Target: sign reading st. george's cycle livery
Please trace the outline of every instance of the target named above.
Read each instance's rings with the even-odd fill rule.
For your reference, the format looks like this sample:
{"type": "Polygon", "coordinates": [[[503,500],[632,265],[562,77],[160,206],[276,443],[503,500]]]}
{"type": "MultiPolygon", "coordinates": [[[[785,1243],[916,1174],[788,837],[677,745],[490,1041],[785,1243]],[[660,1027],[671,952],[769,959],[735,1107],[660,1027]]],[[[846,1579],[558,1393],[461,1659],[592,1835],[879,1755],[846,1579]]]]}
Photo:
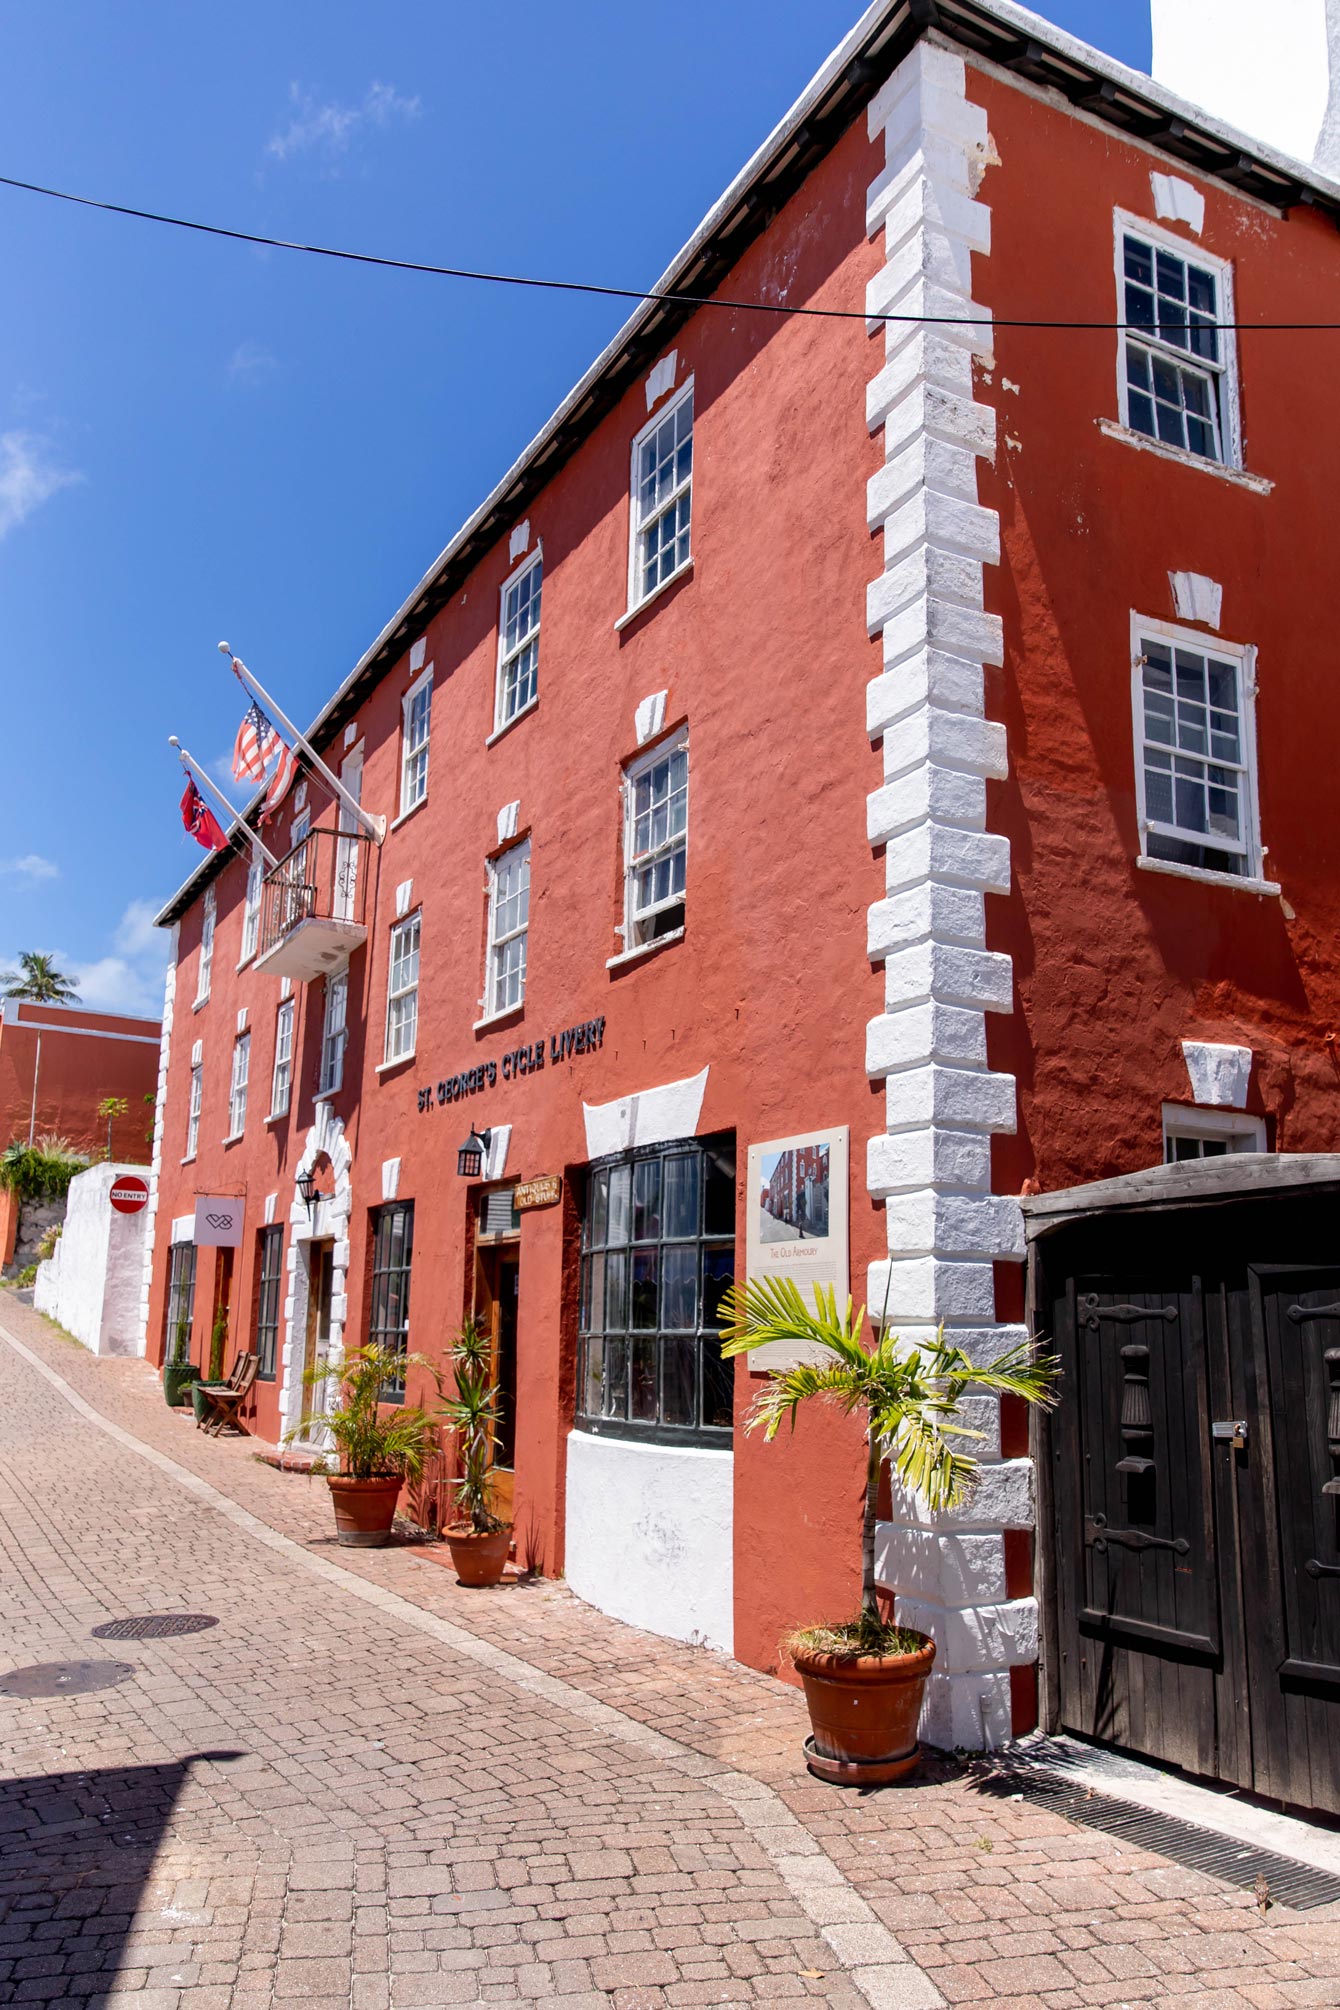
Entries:
{"type": "Polygon", "coordinates": [[[439,1080],[435,1086],[421,1086],[417,1093],[417,1106],[420,1113],[464,1099],[495,1086],[500,1077],[507,1082],[536,1074],[546,1067],[546,1057],[552,1066],[570,1058],[598,1051],[602,1047],[606,1020],[602,1017],[563,1029],[537,1041],[509,1051],[498,1060],[485,1060],[458,1074],[439,1080]]]}

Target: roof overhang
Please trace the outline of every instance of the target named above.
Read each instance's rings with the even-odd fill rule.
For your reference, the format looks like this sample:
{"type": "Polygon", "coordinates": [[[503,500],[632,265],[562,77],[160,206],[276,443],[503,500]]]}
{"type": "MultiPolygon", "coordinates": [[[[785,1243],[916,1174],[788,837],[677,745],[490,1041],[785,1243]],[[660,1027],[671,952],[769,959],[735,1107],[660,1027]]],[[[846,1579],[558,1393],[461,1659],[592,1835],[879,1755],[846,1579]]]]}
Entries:
{"type": "Polygon", "coordinates": [[[1150,1213],[1197,1206],[1221,1205],[1300,1194],[1340,1194],[1340,1153],[1238,1153],[1148,1168],[1108,1179],[1020,1199],[1029,1244],[1067,1226],[1113,1214],[1150,1213]]]}

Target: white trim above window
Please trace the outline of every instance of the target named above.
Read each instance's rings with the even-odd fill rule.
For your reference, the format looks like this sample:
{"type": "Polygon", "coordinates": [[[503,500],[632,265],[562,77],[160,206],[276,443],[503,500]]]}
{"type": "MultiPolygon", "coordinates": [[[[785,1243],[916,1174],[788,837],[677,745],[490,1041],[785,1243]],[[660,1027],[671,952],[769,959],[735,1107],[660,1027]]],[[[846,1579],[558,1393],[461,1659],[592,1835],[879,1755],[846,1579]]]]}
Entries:
{"type": "Polygon", "coordinates": [[[527,968],[531,854],[530,840],[526,838],[506,851],[488,865],[489,902],[486,977],[483,1017],[488,1020],[521,1008],[524,1002],[527,968]]]}
{"type": "Polygon", "coordinates": [[[1164,1162],[1170,1164],[1195,1159],[1248,1152],[1263,1153],[1268,1149],[1265,1119],[1237,1111],[1165,1103],[1162,1107],[1164,1162]]]}
{"type": "Polygon", "coordinates": [[[1192,458],[1241,469],[1242,453],[1232,265],[1149,221],[1119,209],[1114,211],[1114,257],[1118,321],[1124,324],[1117,343],[1118,410],[1121,426],[1192,458]]]}
{"type": "Polygon", "coordinates": [[[1257,883],[1263,879],[1263,849],[1260,838],[1255,735],[1256,651],[1252,646],[1227,643],[1198,631],[1133,614],[1131,618],[1132,697],[1136,798],[1141,860],[1215,877],[1257,883]]]}
{"type": "Polygon", "coordinates": [[[686,903],[687,822],[689,778],[687,728],[633,762],[624,770],[624,917],[621,931],[626,956],[684,931],[686,903]]]}
{"type": "Polygon", "coordinates": [[[678,394],[641,429],[632,442],[630,473],[630,524],[628,612],[633,613],[691,565],[691,521],[694,403],[694,378],[690,376],[678,394]]]}
{"type": "Polygon", "coordinates": [[[537,703],[543,563],[542,545],[514,571],[501,587],[494,734],[500,732],[537,703]]]}
{"type": "Polygon", "coordinates": [[[342,1085],[347,1031],[348,971],[326,977],[318,1095],[324,1097],[337,1093],[342,1085]]]}
{"type": "Polygon", "coordinates": [[[407,690],[402,701],[402,749],[399,817],[404,818],[425,799],[428,783],[433,667],[431,663],[407,690]]]}
{"type": "Polygon", "coordinates": [[[389,1065],[413,1058],[416,1049],[421,928],[421,911],[417,911],[391,927],[388,967],[388,999],[383,1064],[389,1065]]]}
{"type": "Polygon", "coordinates": [[[279,1118],[288,1115],[291,1102],[295,1001],[291,996],[281,1001],[277,1012],[270,1117],[279,1118]]]}

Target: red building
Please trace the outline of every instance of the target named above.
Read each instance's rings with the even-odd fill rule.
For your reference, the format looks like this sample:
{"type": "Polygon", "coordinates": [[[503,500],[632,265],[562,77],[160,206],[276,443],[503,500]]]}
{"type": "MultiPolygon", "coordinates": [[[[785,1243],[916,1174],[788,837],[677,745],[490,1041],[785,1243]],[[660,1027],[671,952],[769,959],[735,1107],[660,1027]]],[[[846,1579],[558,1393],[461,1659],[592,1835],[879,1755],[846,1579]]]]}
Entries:
{"type": "MultiPolygon", "coordinates": [[[[1326,393],[1330,334],[1251,333],[1251,323],[1325,321],[1340,268],[1336,190],[1004,4],[874,7],[705,220],[658,290],[787,307],[779,314],[654,302],[639,310],[377,638],[310,731],[385,833],[378,843],[340,819],[315,775],[279,820],[284,866],[262,884],[238,856],[205,860],[174,900],[149,1348],[190,1319],[200,1359],[216,1314],[263,1359],[251,1427],[270,1440],[303,1422],[303,1362],[370,1334],[438,1358],[472,1306],[494,1322],[520,1553],[604,1609],[773,1669],[788,1626],[854,1605],[860,1441],[853,1423],[818,1412],[772,1447],[740,1430],[751,1377],[719,1362],[714,1310],[745,1253],[746,1147],[849,1126],[853,1284],[908,1335],[945,1321],[965,1346],[993,1359],[1025,1320],[1025,1216],[1043,1241],[1056,1191],[1136,1175],[1107,1204],[1236,1205],[1249,1165],[1261,1190],[1334,1173],[1340,1140],[1337,850],[1325,810],[1340,749],[1325,597],[1340,418],[1326,393]],[[194,1252],[196,1197],[245,1195],[242,1247],[194,1252]],[[561,1175],[557,1203],[517,1209],[516,1182],[561,1175]],[[458,1147],[486,1133],[483,1177],[457,1176],[458,1147]]],[[[1149,1656],[1215,1670],[1208,1729],[1234,1683],[1222,1586],[1211,1625],[1167,1616],[1212,1551],[1227,1488],[1264,1470],[1210,1430],[1210,1393],[1192,1356],[1145,1385],[1155,1424],[1135,1463],[1207,1475],[1193,1499],[1121,1467],[1122,1500],[1061,1511],[1023,1419],[979,1407],[985,1477],[963,1516],[933,1525],[893,1490],[880,1536],[883,1579],[940,1645],[925,1729],[941,1743],[989,1743],[1034,1721],[1041,1650],[1049,1721],[1083,1717],[1057,1671],[1109,1660],[1118,1736],[1159,1751],[1161,1733],[1120,1715],[1149,1656]],[[1198,1416],[1195,1457],[1171,1449],[1171,1415],[1198,1416]]],[[[1126,1278],[1109,1358],[1165,1345],[1159,1281],[1126,1278]]],[[[1058,1287],[1080,1337],[1109,1316],[1078,1252],[1058,1287]]],[[[1055,1426],[1062,1469],[1093,1388],[1081,1347],[1055,1426]]],[[[1312,1637],[1299,1666],[1340,1651],[1312,1637]]]]}
{"type": "Polygon", "coordinates": [[[155,1018],[90,1010],[78,1005],[42,1004],[11,999],[0,1002],[0,1145],[52,1133],[67,1139],[76,1150],[92,1156],[106,1152],[109,1122],[98,1110],[109,1098],[125,1102],[126,1112],[112,1116],[111,1154],[114,1159],[147,1162],[153,1121],[151,1104],[157,1083],[160,1022],[155,1018]]]}

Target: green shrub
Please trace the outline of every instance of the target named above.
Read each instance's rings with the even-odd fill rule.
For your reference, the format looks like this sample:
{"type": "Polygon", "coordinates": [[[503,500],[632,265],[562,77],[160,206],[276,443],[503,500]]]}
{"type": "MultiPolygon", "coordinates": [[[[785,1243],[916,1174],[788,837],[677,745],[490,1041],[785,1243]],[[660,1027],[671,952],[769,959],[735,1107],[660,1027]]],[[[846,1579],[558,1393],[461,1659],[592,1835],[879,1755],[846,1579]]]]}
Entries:
{"type": "Polygon", "coordinates": [[[73,1178],[87,1167],[88,1161],[74,1149],[67,1139],[44,1137],[32,1145],[15,1140],[0,1155],[0,1187],[18,1194],[21,1198],[35,1200],[65,1196],[73,1178]]]}

